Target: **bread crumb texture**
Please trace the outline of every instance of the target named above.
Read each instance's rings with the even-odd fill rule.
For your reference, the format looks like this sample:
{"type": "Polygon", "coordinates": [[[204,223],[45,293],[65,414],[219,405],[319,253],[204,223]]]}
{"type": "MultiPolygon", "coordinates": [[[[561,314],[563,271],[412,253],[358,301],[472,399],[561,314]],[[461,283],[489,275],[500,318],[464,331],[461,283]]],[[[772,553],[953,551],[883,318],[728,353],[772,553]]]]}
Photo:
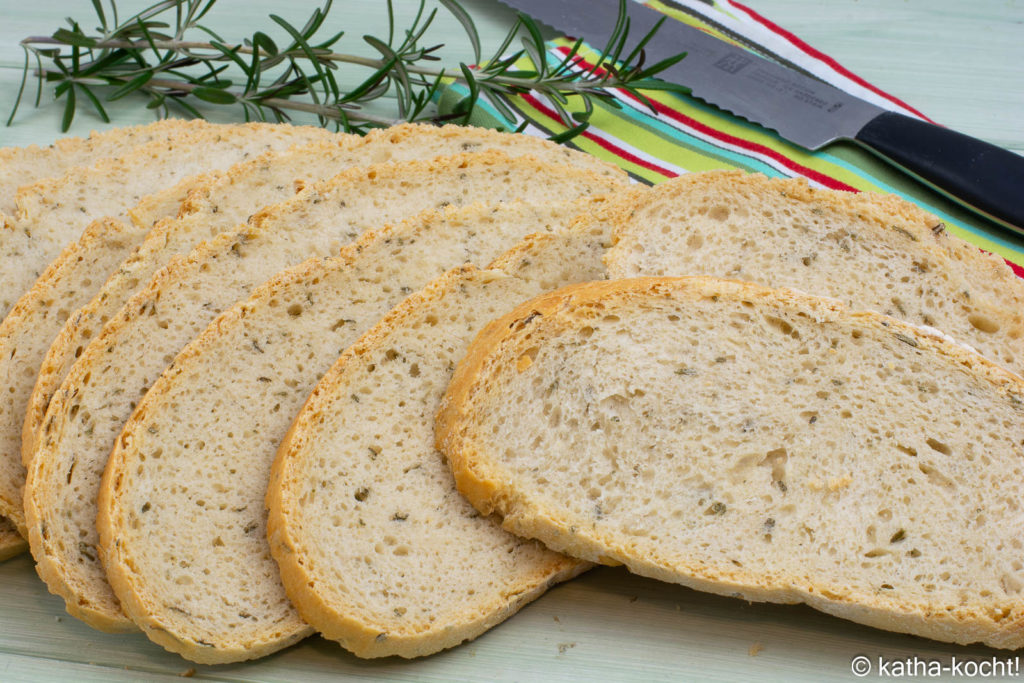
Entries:
{"type": "Polygon", "coordinates": [[[149,226],[133,225],[125,213],[144,196],[176,184],[187,176],[217,168],[226,168],[246,157],[333,135],[320,128],[254,123],[234,125],[207,124],[174,128],[168,135],[152,140],[120,157],[102,160],[90,167],[68,170],[63,176],[43,180],[17,191],[19,210],[13,230],[0,233],[0,315],[6,315],[0,325],[0,376],[5,377],[5,389],[0,397],[0,512],[12,520],[24,536],[28,532],[21,501],[26,472],[22,464],[21,435],[31,393],[47,349],[67,320],[101,288],[106,278],[145,236],[149,226]]]}
{"type": "Polygon", "coordinates": [[[1017,483],[1024,473],[1024,382],[959,345],[877,313],[851,313],[839,302],[713,278],[655,278],[588,284],[537,297],[486,328],[461,362],[438,419],[438,443],[452,465],[460,489],[481,512],[499,512],[507,528],[579,558],[624,564],[637,573],[747,600],[800,603],[865,624],[957,643],[983,642],[1002,649],[1023,647],[1024,519],[1017,483]]]}
{"type": "MultiPolygon", "coordinates": [[[[277,457],[268,495],[271,548],[280,565],[287,592],[309,623],[359,656],[422,656],[461,643],[498,624],[554,583],[578,574],[586,565],[552,553],[539,544],[505,533],[492,519],[480,516],[456,490],[448,466],[433,446],[433,416],[457,362],[483,324],[540,291],[539,280],[465,267],[445,274],[408,299],[350,347],[320,383],[295,422],[277,457]]],[[[557,280],[559,271],[570,270],[569,283],[594,268],[584,257],[572,263],[549,257],[546,270],[557,280]]],[[[543,241],[566,242],[564,234],[543,241]]],[[[512,262],[521,264],[525,245],[512,262]]]]}

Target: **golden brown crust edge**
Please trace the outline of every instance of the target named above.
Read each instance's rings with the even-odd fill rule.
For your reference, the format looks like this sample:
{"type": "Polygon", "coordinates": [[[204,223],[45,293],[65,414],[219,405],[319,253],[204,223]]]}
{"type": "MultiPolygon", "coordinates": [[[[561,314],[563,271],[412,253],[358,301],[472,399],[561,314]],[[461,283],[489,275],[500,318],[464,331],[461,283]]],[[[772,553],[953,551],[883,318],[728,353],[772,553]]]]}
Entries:
{"type": "MultiPolygon", "coordinates": [[[[118,467],[112,454],[100,491],[100,515],[97,525],[101,540],[101,556],[105,564],[108,581],[121,603],[122,608],[154,641],[171,650],[207,664],[215,660],[209,648],[181,641],[159,626],[145,600],[136,595],[130,581],[129,568],[118,561],[108,562],[103,550],[116,546],[112,540],[116,533],[108,506],[112,507],[111,497],[106,495],[111,480],[106,476],[118,467]]],[[[285,205],[299,198],[260,211],[252,217],[248,226],[224,233],[196,249],[191,255],[174,257],[163,270],[157,272],[148,286],[136,293],[90,345],[103,346],[105,340],[120,329],[143,303],[158,295],[165,281],[174,281],[182,270],[187,270],[206,254],[217,251],[218,247],[235,239],[240,232],[264,230],[266,222],[287,209],[285,205]]],[[[428,173],[438,168],[458,167],[462,168],[499,166],[506,163],[546,170],[553,167],[530,156],[512,157],[498,150],[493,150],[397,164],[387,163],[369,167],[349,169],[330,179],[316,183],[306,190],[311,192],[328,191],[335,186],[364,175],[380,178],[402,175],[411,167],[417,167],[428,173]]],[[[573,173],[611,185],[617,178],[603,178],[592,171],[574,169],[573,173]]],[[[65,380],[66,385],[72,385],[88,366],[79,361],[65,380]]],[[[241,650],[250,658],[270,653],[287,645],[269,645],[263,651],[241,650]]],[[[215,657],[216,661],[238,661],[239,656],[226,648],[218,648],[217,652],[225,653],[225,658],[215,657]]],[[[60,409],[63,398],[59,390],[52,400],[48,412],[60,409]]],[[[158,381],[136,409],[136,416],[150,396],[157,396],[158,381]]],[[[201,347],[190,345],[176,361],[181,361],[201,347]]],[[[125,426],[125,434],[129,431],[134,415],[125,426]]],[[[88,349],[81,359],[87,359],[88,349]]],[[[40,448],[46,448],[44,438],[40,448]]]]}
{"type": "MultiPolygon", "coordinates": [[[[28,465],[43,438],[45,413],[52,396],[59,388],[58,383],[53,381],[54,373],[63,373],[64,365],[55,361],[65,356],[69,346],[81,341],[72,336],[76,329],[66,324],[54,341],[42,365],[29,405],[22,431],[22,463],[28,465]]],[[[253,160],[238,164],[222,174],[215,174],[212,181],[193,190],[182,205],[181,215],[192,213],[200,209],[212,183],[221,180],[230,180],[249,163],[264,163],[272,153],[268,152],[253,160]]],[[[433,169],[435,164],[450,160],[454,163],[471,163],[494,164],[513,159],[498,149],[484,152],[466,153],[405,163],[433,169]]],[[[385,163],[366,167],[353,167],[334,176],[314,183],[319,188],[329,188],[334,183],[357,177],[367,170],[388,177],[401,173],[402,164],[385,163]]],[[[335,148],[357,146],[363,138],[345,137],[341,139],[317,142],[296,147],[303,149],[328,151],[335,148]]],[[[279,203],[259,209],[250,219],[250,223],[259,224],[280,211],[279,203]]],[[[428,126],[410,124],[389,129],[391,136],[407,137],[423,128],[433,128],[428,126]]],[[[172,221],[161,221],[154,226],[146,241],[160,239],[172,221]]],[[[527,154],[519,159],[538,168],[551,166],[527,154]]],[[[76,315],[88,314],[97,307],[91,301],[78,311],[76,315]]],[[[576,169],[580,174],[595,173],[587,169],[576,169]]],[[[447,131],[449,137],[456,136],[457,131],[447,131]]],[[[232,231],[242,229],[241,225],[232,231]]]]}
{"type": "MultiPolygon", "coordinates": [[[[238,162],[228,169],[208,171],[185,177],[169,188],[145,196],[126,212],[133,226],[146,230],[158,227],[161,223],[197,210],[197,196],[205,196],[211,186],[238,169],[248,168],[248,164],[264,162],[288,150],[280,149],[263,152],[255,158],[238,162]]],[[[27,466],[39,445],[43,429],[43,420],[52,393],[57,390],[59,383],[54,381],[54,376],[66,374],[68,367],[64,361],[68,355],[68,346],[76,342],[72,335],[79,330],[69,323],[74,316],[94,311],[96,300],[92,300],[72,315],[54,340],[46,355],[31,395],[22,428],[22,463],[27,466]]],[[[317,139],[297,142],[286,149],[307,148],[313,150],[330,148],[350,143],[359,137],[335,133],[308,126],[294,126],[293,130],[317,139]]],[[[251,124],[227,125],[224,130],[244,135],[276,124],[251,124]]],[[[216,124],[204,123],[204,128],[216,130],[216,124]]],[[[102,297],[106,286],[96,294],[102,297]]],[[[192,135],[192,128],[185,127],[185,131],[192,135]]]]}
{"type": "Polygon", "coordinates": [[[36,563],[36,571],[47,587],[50,593],[62,598],[68,613],[96,629],[110,633],[124,633],[136,630],[135,625],[122,614],[115,614],[91,604],[80,596],[80,592],[67,582],[57,554],[48,550],[48,541],[34,496],[35,487],[31,484],[36,471],[34,467],[29,469],[24,502],[29,545],[36,563]]]}
{"type": "MultiPolygon", "coordinates": [[[[130,431],[133,424],[144,419],[149,403],[159,397],[160,387],[166,384],[165,377],[181,367],[180,359],[200,353],[209,334],[205,332],[186,347],[170,368],[164,371],[141,401],[126,423],[110,457],[99,486],[97,528],[100,538],[99,552],[110,586],[120,602],[126,620],[157,644],[192,661],[203,664],[222,664],[263,657],[294,644],[312,633],[312,629],[302,629],[281,639],[249,647],[214,647],[192,640],[180,638],[169,632],[160,621],[156,604],[134,588],[132,563],[121,554],[117,543],[116,492],[119,477],[125,465],[125,453],[131,449],[130,431]]],[[[199,262],[202,255],[233,238],[236,233],[222,233],[219,239],[205,244],[190,255],[176,255],[154,275],[149,284],[132,296],[116,317],[112,319],[96,339],[103,340],[114,334],[154,297],[158,297],[163,285],[176,281],[199,262]]],[[[64,397],[60,391],[54,397],[51,409],[60,412],[64,397]]],[[[237,309],[233,307],[222,313],[210,326],[215,327],[223,316],[231,315],[237,309]]],[[[32,469],[36,468],[43,459],[33,459],[32,469]]],[[[70,373],[68,380],[74,380],[76,376],[70,373]]],[[[88,623],[94,623],[76,614],[88,623]]]]}
{"type": "MultiPolygon", "coordinates": [[[[447,125],[439,127],[421,123],[404,123],[392,127],[370,131],[367,137],[373,139],[384,137],[394,142],[429,131],[440,137],[455,138],[465,136],[468,128],[471,134],[493,139],[511,134],[483,127],[469,126],[447,125]]],[[[590,163],[585,166],[577,166],[600,174],[616,178],[624,182],[628,180],[628,175],[616,165],[599,159],[586,153],[553,143],[552,148],[561,147],[569,157],[580,159],[585,159],[590,163]]],[[[549,141],[517,133],[511,135],[521,135],[530,146],[545,147],[549,141]]]]}
{"type": "MultiPolygon", "coordinates": [[[[157,615],[159,611],[154,603],[145,596],[137,592],[133,583],[131,562],[122,555],[116,543],[107,543],[116,537],[116,519],[111,512],[121,472],[117,467],[108,466],[103,475],[98,501],[100,512],[96,523],[101,539],[101,557],[107,573],[108,580],[124,611],[135,625],[151,640],[166,649],[194,662],[204,664],[224,664],[259,658],[285,648],[301,640],[312,633],[311,628],[292,633],[285,639],[253,647],[213,647],[191,639],[179,638],[165,629],[157,615]]],[[[111,457],[113,462],[114,454],[131,448],[131,437],[122,433],[111,457]]],[[[144,419],[146,410],[144,397],[143,401],[133,414],[132,418],[144,419]]]]}
{"type": "MultiPolygon", "coordinates": [[[[105,468],[99,489],[97,527],[100,538],[100,556],[106,570],[107,578],[125,613],[152,640],[166,649],[198,663],[209,664],[227,663],[262,657],[289,646],[312,633],[312,628],[303,629],[283,639],[252,648],[211,647],[177,637],[162,626],[155,603],[137,590],[133,577],[133,568],[116,541],[118,525],[117,491],[122,472],[131,464],[127,456],[131,450],[131,432],[134,425],[145,419],[149,404],[159,398],[170,377],[179,374],[191,358],[199,357],[214,338],[219,327],[240,316],[242,305],[235,305],[221,313],[202,333],[182,350],[169,368],[165,370],[142,399],[126,423],[105,468]]],[[[186,255],[176,255],[154,275],[149,284],[131,297],[117,317],[112,319],[96,339],[103,340],[114,334],[132,319],[134,312],[145,307],[149,301],[158,296],[163,286],[180,280],[181,276],[202,262],[204,257],[234,240],[241,227],[234,231],[223,233],[186,255]]],[[[321,259],[311,258],[275,276],[259,288],[273,287],[288,273],[297,269],[307,272],[316,268],[321,259]]],[[[358,253],[358,241],[342,249],[342,255],[358,253]]],[[[59,392],[52,400],[58,411],[63,398],[59,392]]]]}
{"type": "MultiPolygon", "coordinates": [[[[62,176],[43,179],[19,188],[14,199],[17,209],[15,217],[18,221],[32,220],[36,217],[41,207],[48,203],[47,197],[51,196],[60,188],[73,181],[78,174],[86,172],[98,175],[110,175],[132,169],[132,164],[151,157],[154,153],[177,146],[200,145],[210,137],[244,137],[263,131],[270,131],[281,124],[254,122],[235,124],[214,124],[202,122],[181,128],[180,132],[174,129],[175,135],[164,139],[155,139],[136,146],[122,156],[104,158],[97,161],[93,165],[74,168],[62,176]]],[[[302,130],[315,135],[333,135],[328,131],[311,126],[294,126],[283,124],[291,130],[302,130]]]]}
{"type": "MultiPolygon", "coordinates": [[[[120,271],[110,275],[100,291],[87,303],[73,313],[52,342],[41,365],[27,408],[22,430],[22,464],[27,468],[40,447],[44,435],[49,426],[45,420],[51,402],[79,356],[69,351],[74,346],[80,356],[91,342],[117,314],[107,321],[95,320],[97,313],[103,306],[102,298],[107,294],[109,286],[121,284],[124,277],[120,271]],[[81,327],[82,319],[95,324],[96,334],[91,334],[91,329],[81,327]]],[[[166,218],[157,222],[146,235],[143,241],[122,264],[128,263],[137,258],[140,252],[164,240],[168,226],[173,224],[173,219],[166,218]]],[[[138,286],[145,287],[148,282],[145,278],[138,286]]]]}
{"type": "Polygon", "coordinates": [[[114,615],[105,610],[97,608],[85,601],[78,598],[78,592],[64,580],[64,575],[58,568],[58,564],[48,554],[38,553],[34,548],[41,548],[46,542],[40,530],[40,525],[34,509],[26,510],[29,529],[29,546],[36,561],[36,571],[47,587],[50,593],[64,599],[66,612],[97,630],[109,633],[129,633],[137,630],[136,625],[126,617],[114,615]]]}
{"type": "MultiPolygon", "coordinates": [[[[312,633],[311,629],[292,633],[286,640],[252,648],[210,647],[190,639],[179,638],[165,629],[156,615],[159,611],[153,603],[135,590],[132,580],[132,567],[130,561],[123,557],[116,543],[107,543],[116,537],[116,521],[111,513],[120,473],[117,467],[108,466],[103,475],[98,501],[100,512],[96,523],[101,539],[101,555],[110,585],[120,601],[122,608],[136,626],[151,640],[166,649],[192,661],[203,664],[219,664],[236,662],[262,657],[294,644],[312,633]]],[[[113,453],[131,448],[131,437],[121,434],[113,453]]],[[[133,418],[143,419],[145,415],[145,398],[133,414],[133,418]]]]}
{"type": "Polygon", "coordinates": [[[897,612],[892,604],[848,595],[843,586],[811,586],[806,590],[792,586],[765,586],[750,578],[701,576],[684,568],[667,568],[634,556],[610,540],[591,536],[584,528],[571,533],[568,524],[531,507],[528,501],[507,484],[509,476],[477,449],[465,426],[473,417],[473,396],[481,390],[481,373],[503,346],[516,344],[515,334],[526,319],[537,313],[550,318],[571,303],[605,301],[625,295],[650,295],[702,297],[729,293],[737,298],[795,305],[820,318],[833,319],[847,314],[856,324],[873,327],[885,323],[890,333],[898,332],[992,382],[1003,392],[1024,396],[1024,381],[970,350],[911,325],[874,312],[849,312],[841,303],[788,290],[773,290],[750,283],[704,277],[640,278],[573,285],[526,302],[482,330],[456,370],[436,418],[436,446],[449,459],[459,491],[483,514],[497,513],[503,517],[503,527],[516,534],[540,540],[553,549],[583,559],[606,564],[624,563],[634,573],[708,592],[760,601],[807,604],[820,611],[881,629],[915,634],[941,641],[963,644],[981,642],[994,647],[1012,649],[1024,647],[1024,604],[1018,604],[1011,613],[998,619],[963,608],[947,612],[925,612],[912,606],[897,612]]]}

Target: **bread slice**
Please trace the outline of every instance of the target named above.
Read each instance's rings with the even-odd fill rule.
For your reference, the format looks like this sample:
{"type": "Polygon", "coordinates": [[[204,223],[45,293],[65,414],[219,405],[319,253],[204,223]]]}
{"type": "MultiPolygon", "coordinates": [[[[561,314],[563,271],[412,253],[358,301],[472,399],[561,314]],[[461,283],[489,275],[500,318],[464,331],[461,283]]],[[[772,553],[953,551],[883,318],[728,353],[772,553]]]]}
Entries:
{"type": "Polygon", "coordinates": [[[138,287],[143,284],[176,253],[187,253],[200,242],[243,222],[260,208],[281,201],[315,181],[332,176],[352,166],[430,158],[469,151],[500,150],[512,156],[530,155],[549,163],[562,163],[626,181],[623,171],[596,158],[535,137],[502,133],[488,129],[458,126],[437,127],[418,124],[405,124],[372,132],[364,138],[344,138],[322,141],[281,152],[272,152],[237,165],[195,191],[181,207],[181,216],[159,223],[140,247],[120,265],[90,302],[69,317],[51,345],[43,362],[26,411],[22,434],[22,460],[27,466],[37,445],[47,404],[83,348],[138,287]]]}
{"type": "Polygon", "coordinates": [[[1002,261],[949,234],[937,218],[894,196],[811,189],[804,180],[780,180],[739,172],[715,172],[682,176],[645,191],[636,192],[622,202],[615,218],[614,246],[606,256],[611,277],[706,275],[734,278],[835,297],[854,309],[872,309],[916,324],[936,327],[1024,377],[1024,284],[1002,261]]]}
{"type": "Polygon", "coordinates": [[[103,159],[123,156],[136,147],[157,140],[171,140],[178,136],[211,127],[209,123],[199,120],[166,119],[149,124],[116,128],[101,132],[94,131],[87,137],[70,137],[59,139],[51,145],[0,148],[0,213],[13,217],[17,211],[15,198],[18,188],[32,184],[43,179],[63,176],[70,168],[91,166],[103,159]]]}
{"type": "Polygon", "coordinates": [[[448,458],[460,490],[482,514],[502,514],[504,528],[581,559],[624,565],[638,574],[753,601],[800,603],[864,624],[956,643],[982,642],[1000,648],[1024,647],[1024,566],[1018,561],[1024,529],[1017,485],[1024,468],[1024,381],[955,342],[874,312],[851,312],[837,301],[740,282],[698,277],[618,280],[574,286],[526,302],[482,331],[455,373],[437,421],[437,445],[448,458]]]}
{"type": "Polygon", "coordinates": [[[530,202],[546,202],[606,193],[622,186],[617,179],[582,170],[544,164],[527,157],[513,159],[498,151],[427,161],[414,161],[353,169],[307,189],[293,199],[258,214],[249,224],[201,245],[185,258],[177,257],[123,307],[87,347],[50,403],[39,449],[30,464],[25,499],[30,544],[41,575],[52,590],[64,598],[69,612],[97,627],[110,630],[132,628],[111,591],[96,555],[95,500],[104,466],[116,438],[139,399],[184,346],[224,310],[250,294],[253,288],[283,269],[314,256],[329,257],[369,228],[401,220],[424,209],[466,204],[479,196],[495,202],[529,198],[530,202]]]}
{"type": "MultiPolygon", "coordinates": [[[[490,519],[479,516],[457,493],[446,465],[433,447],[432,418],[454,366],[477,329],[488,320],[547,287],[604,276],[600,258],[608,236],[574,231],[534,236],[495,263],[507,270],[458,267],[409,297],[349,348],[321,381],[291,427],[274,463],[267,495],[269,546],[280,567],[287,594],[307,623],[361,657],[427,655],[475,637],[504,620],[556,582],[568,579],[587,567],[505,533],[490,519]]],[[[130,472],[131,462],[118,469],[130,472]]]]}
{"type": "MultiPolygon", "coordinates": [[[[211,664],[263,656],[309,632],[286,598],[268,548],[263,504],[272,460],[296,413],[337,355],[407,295],[453,265],[473,260],[486,262],[533,230],[560,228],[597,200],[541,207],[514,203],[432,211],[393,227],[367,233],[336,257],[310,260],[278,274],[218,318],[176,357],[172,366],[148,392],[116,441],[99,494],[100,551],[111,583],[127,613],[156,642],[191,659],[211,664]],[[154,550],[154,544],[176,551],[170,560],[154,550]],[[248,396],[246,410],[238,410],[239,395],[248,396]],[[205,519],[216,510],[216,524],[205,519]]],[[[578,566],[548,553],[523,551],[526,556],[508,570],[528,575],[530,590],[578,566]]],[[[492,590],[476,599],[508,606],[499,593],[510,590],[509,582],[496,581],[492,590]]],[[[508,566],[506,546],[496,556],[508,566]]]]}

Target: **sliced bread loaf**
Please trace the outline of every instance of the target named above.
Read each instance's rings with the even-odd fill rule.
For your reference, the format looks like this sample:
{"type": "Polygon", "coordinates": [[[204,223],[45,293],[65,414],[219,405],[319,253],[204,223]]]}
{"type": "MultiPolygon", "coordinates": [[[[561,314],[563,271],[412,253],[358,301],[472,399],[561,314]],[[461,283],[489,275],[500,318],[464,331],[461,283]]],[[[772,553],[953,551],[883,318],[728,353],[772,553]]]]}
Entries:
{"type": "Polygon", "coordinates": [[[459,489],[482,514],[500,513],[504,528],[581,559],[624,564],[638,574],[753,601],[798,602],[871,626],[960,643],[981,642],[1006,649],[1024,647],[1024,568],[1020,561],[1024,523],[1017,483],[1024,474],[1024,381],[954,342],[874,312],[850,312],[838,301],[741,282],[699,278],[614,280],[571,287],[528,301],[481,332],[456,371],[437,420],[437,444],[451,464],[459,489]]]}
{"type": "Polygon", "coordinates": [[[25,495],[31,545],[40,573],[51,589],[65,599],[69,612],[98,627],[108,629],[131,628],[108,584],[96,556],[95,501],[101,475],[114,441],[141,396],[178,353],[222,311],[249,295],[254,287],[281,270],[313,256],[329,257],[371,227],[403,219],[424,209],[466,204],[479,196],[495,202],[528,197],[531,202],[545,202],[606,193],[622,186],[616,179],[573,168],[543,164],[529,157],[514,159],[495,151],[428,161],[413,161],[351,170],[310,187],[291,200],[258,214],[249,224],[199,246],[186,258],[177,257],[123,307],[83,352],[51,402],[44,423],[43,439],[30,465],[25,495]]]}
{"type": "MultiPolygon", "coordinates": [[[[515,203],[433,211],[396,226],[365,234],[336,257],[310,260],[278,274],[216,320],[175,358],[172,367],[153,385],[117,439],[99,493],[100,552],[109,579],[128,615],[155,641],[198,662],[224,662],[257,657],[287,645],[309,630],[286,598],[268,549],[264,503],[272,460],[293,419],[324,372],[346,347],[404,298],[450,266],[472,260],[487,262],[531,231],[558,229],[596,200],[540,207],[515,203]],[[239,410],[238,396],[247,396],[245,410],[239,410]]],[[[480,564],[497,562],[525,580],[530,589],[571,571],[577,564],[538,550],[524,552],[512,563],[506,542],[496,553],[478,549],[477,566],[469,573],[493,583],[490,591],[477,584],[476,601],[507,610],[506,591],[523,592],[514,582],[499,580],[480,564]]],[[[432,581],[424,571],[420,581],[432,581]]]]}
{"type": "Polygon", "coordinates": [[[15,199],[17,189],[47,178],[56,178],[64,175],[70,168],[91,166],[103,159],[123,156],[134,148],[155,140],[171,140],[180,135],[213,125],[201,120],[167,119],[144,125],[116,128],[101,132],[93,132],[87,137],[68,137],[56,140],[52,145],[0,148],[0,213],[13,217],[17,211],[15,199]]]}
{"type": "MultiPolygon", "coordinates": [[[[434,127],[414,123],[374,131],[365,137],[322,141],[281,152],[272,152],[237,165],[194,192],[181,207],[182,216],[159,223],[140,247],[115,270],[94,299],[70,316],[48,350],[27,407],[22,434],[22,460],[27,465],[35,450],[47,404],[82,349],[136,289],[177,253],[185,254],[201,241],[242,223],[258,209],[284,200],[307,185],[354,166],[431,158],[468,151],[500,150],[512,157],[530,155],[549,163],[559,163],[626,180],[624,172],[593,157],[534,137],[501,133],[487,129],[457,126],[434,127]]],[[[158,195],[153,196],[149,204],[157,203],[158,195]]]]}
{"type": "Polygon", "coordinates": [[[683,176],[647,190],[636,191],[622,201],[613,219],[615,244],[606,259],[611,277],[706,275],[734,278],[835,297],[854,309],[871,309],[918,324],[937,328],[1024,376],[1024,284],[1003,262],[952,236],[935,217],[894,196],[811,189],[803,180],[780,180],[739,172],[713,172],[683,176]]]}
{"type": "MultiPolygon", "coordinates": [[[[532,237],[496,263],[508,270],[478,270],[468,265],[451,271],[409,297],[347,350],[321,381],[291,427],[275,461],[267,496],[269,546],[280,567],[287,594],[307,623],[361,657],[427,655],[475,637],[504,620],[553,584],[580,572],[585,567],[503,532],[492,519],[479,516],[457,492],[446,464],[433,447],[433,416],[455,364],[478,329],[488,320],[547,287],[604,276],[600,259],[607,235],[573,231],[532,237]]],[[[131,461],[118,470],[129,473],[131,461]]]]}

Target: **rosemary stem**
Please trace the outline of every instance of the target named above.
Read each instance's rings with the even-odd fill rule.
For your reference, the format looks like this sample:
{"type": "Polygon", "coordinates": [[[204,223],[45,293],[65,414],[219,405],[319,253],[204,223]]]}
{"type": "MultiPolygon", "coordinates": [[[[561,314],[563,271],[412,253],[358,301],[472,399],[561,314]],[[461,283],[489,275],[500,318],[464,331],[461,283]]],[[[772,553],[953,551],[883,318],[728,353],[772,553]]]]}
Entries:
{"type": "MultiPolygon", "coordinates": [[[[338,111],[342,107],[270,97],[260,99],[258,104],[273,109],[281,109],[305,112],[335,120],[342,118],[338,111]]],[[[346,107],[346,118],[384,126],[390,126],[401,123],[405,120],[380,116],[346,107]]],[[[154,88],[162,88],[170,91],[191,92],[200,86],[180,81],[165,79],[153,78],[148,81],[147,86],[154,88]]],[[[45,69],[41,70],[36,69],[33,75],[44,77],[48,74],[60,72],[45,69]]],[[[225,90],[237,97],[239,102],[249,101],[243,94],[235,91],[225,90]]]]}
{"type": "MultiPolygon", "coordinates": [[[[144,49],[153,47],[172,50],[216,49],[208,42],[171,40],[137,41],[99,40],[94,47],[100,49],[144,49]]],[[[343,53],[325,53],[316,55],[319,60],[354,64],[380,70],[386,64],[386,60],[343,53]]],[[[436,78],[450,78],[463,83],[467,81],[460,70],[430,68],[408,63],[404,68],[408,73],[436,78]]],[[[500,75],[486,76],[487,81],[515,88],[535,89],[538,84],[538,79],[519,78],[500,75]]],[[[32,36],[22,40],[21,45],[67,45],[64,42],[47,36],[32,36]]],[[[559,89],[575,92],[590,91],[596,86],[592,83],[567,81],[559,83],[559,89]]],[[[228,48],[242,54],[250,55],[254,53],[253,48],[242,45],[235,45],[228,48]]],[[[281,54],[304,58],[306,54],[301,50],[295,50],[281,54]]],[[[610,81],[600,87],[616,87],[616,82],[610,81]]],[[[217,61],[226,61],[226,58],[218,56],[217,61]]]]}

